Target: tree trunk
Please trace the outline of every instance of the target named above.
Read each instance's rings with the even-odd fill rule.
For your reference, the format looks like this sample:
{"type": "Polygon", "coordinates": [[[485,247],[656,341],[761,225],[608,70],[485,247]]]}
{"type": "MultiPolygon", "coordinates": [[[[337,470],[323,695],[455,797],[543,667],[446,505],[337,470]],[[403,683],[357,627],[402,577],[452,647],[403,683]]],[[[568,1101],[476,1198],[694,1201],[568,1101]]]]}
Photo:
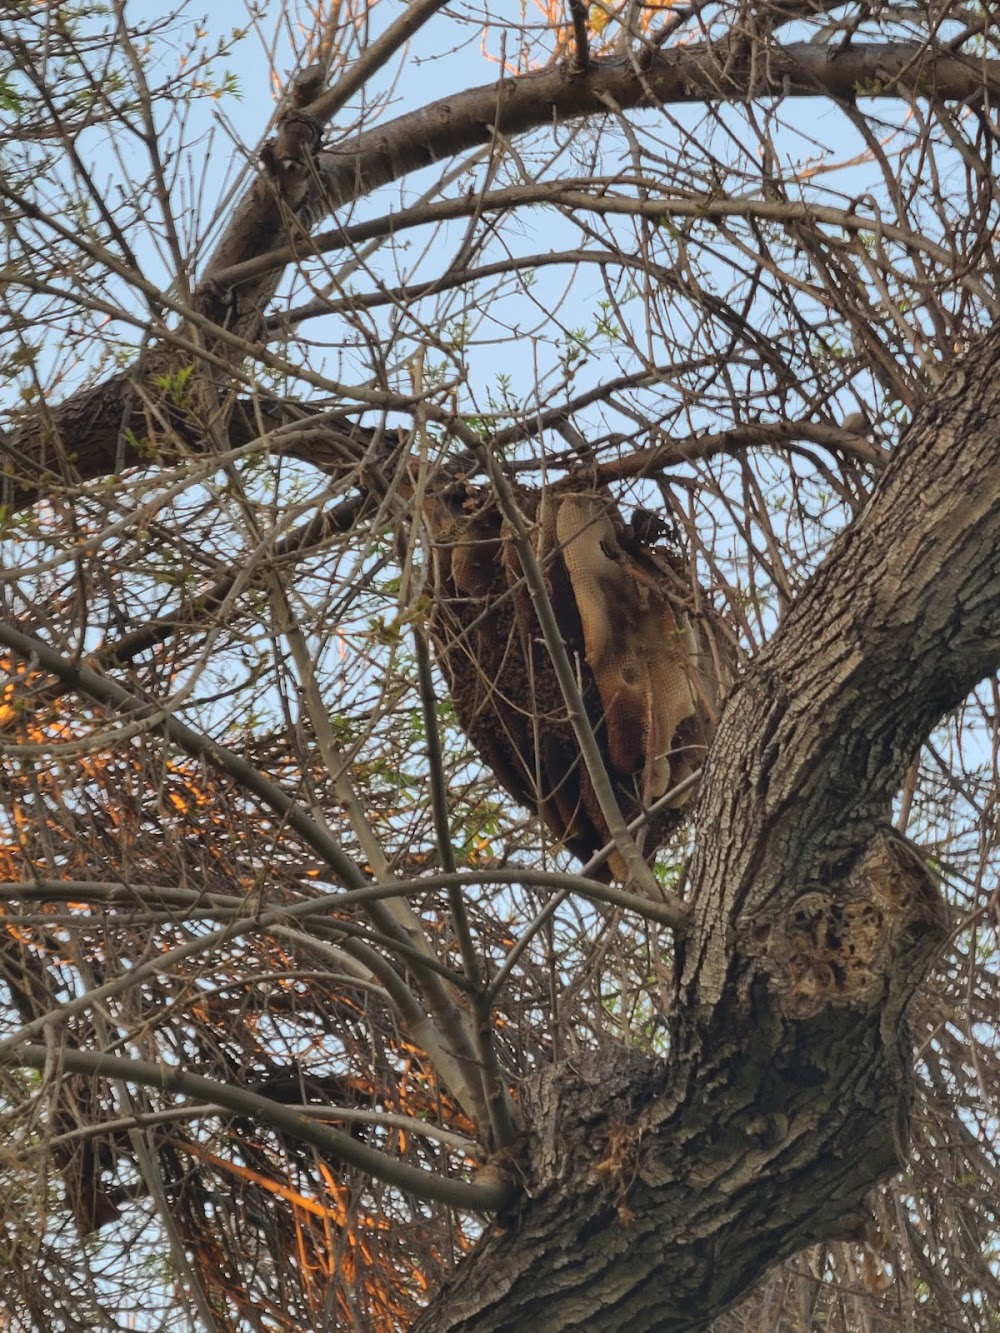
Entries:
{"type": "Polygon", "coordinates": [[[912,1060],[903,1011],[946,934],[947,918],[932,878],[912,849],[884,825],[902,774],[934,724],[1000,663],[1000,437],[1000,332],[993,333],[960,362],[919,413],[865,512],[839,539],[767,648],[758,656],[727,703],[703,780],[691,877],[694,923],[678,957],[679,988],[668,1057],[657,1063],[625,1049],[595,1053],[545,1072],[525,1095],[526,1141],[520,1159],[524,1192],[516,1212],[493,1223],[477,1249],[414,1327],[424,1333],[505,1333],[514,1329],[677,1332],[701,1329],[748,1291],[772,1263],[817,1240],[861,1234],[866,1191],[899,1168],[905,1156],[912,1060]]]}

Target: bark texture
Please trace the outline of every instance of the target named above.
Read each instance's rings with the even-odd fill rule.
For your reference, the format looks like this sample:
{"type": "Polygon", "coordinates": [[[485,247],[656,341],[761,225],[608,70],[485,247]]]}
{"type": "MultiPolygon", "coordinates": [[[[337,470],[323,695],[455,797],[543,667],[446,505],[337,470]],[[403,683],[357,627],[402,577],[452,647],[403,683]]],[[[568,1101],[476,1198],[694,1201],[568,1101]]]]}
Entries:
{"type": "MultiPolygon", "coordinates": [[[[897,1169],[904,1153],[910,1061],[903,1014],[947,927],[932,881],[914,853],[884,826],[901,774],[934,724],[1000,662],[1000,331],[963,359],[919,413],[866,511],[844,536],[727,702],[703,776],[690,888],[695,920],[682,946],[669,1058],[657,1063],[626,1049],[602,1051],[547,1070],[524,1094],[526,1134],[518,1163],[522,1190],[517,1209],[493,1222],[479,1247],[416,1324],[425,1333],[521,1330],[696,1330],[741,1297],[772,1262],[819,1238],[852,1233],[871,1183],[897,1169]]],[[[136,420],[155,380],[144,362],[30,421],[4,441],[6,502],[20,503],[164,454],[172,438],[201,451],[254,439],[269,429],[266,407],[233,412],[225,372],[251,353],[284,262],[310,249],[309,232],[321,217],[383,183],[493,137],[619,107],[755,95],[918,96],[962,99],[1000,86],[1000,70],[953,55],[925,62],[920,47],[858,44],[847,47],[788,46],[756,62],[736,51],[688,47],[656,54],[646,66],[596,64],[584,73],[556,70],[467,91],[321,153],[304,83],[264,159],[265,171],[241,203],[184,319],[181,350],[167,366],[204,354],[206,391],[193,418],[169,413],[147,456],[136,420]]],[[[322,431],[302,453],[322,459],[322,431]]],[[[337,456],[347,418],[327,441],[337,456]]]]}
{"type": "Polygon", "coordinates": [[[1000,332],[994,332],[959,364],[917,416],[866,511],[840,538],[767,649],[759,655],[727,703],[703,778],[691,880],[695,925],[679,951],[680,984],[668,1060],[658,1064],[626,1050],[604,1052],[549,1070],[528,1094],[522,1201],[514,1214],[498,1221],[415,1327],[423,1333],[504,1333],[518,1329],[679,1333],[701,1329],[748,1290],[770,1264],[819,1239],[857,1233],[867,1190],[904,1161],[911,1063],[904,1008],[944,939],[948,922],[932,879],[914,851],[883,824],[903,772],[932,726],[1000,661],[1000,436],[1000,332]]]}
{"type": "MultiPolygon", "coordinates": [[[[650,51],[642,61],[596,61],[580,73],[561,67],[473,88],[422,107],[323,152],[318,141],[332,108],[317,88],[316,70],[306,70],[293,85],[275,136],[261,152],[262,171],[240,202],[194,293],[193,310],[165,306],[164,326],[149,329],[154,340],[164,334],[170,309],[181,318],[180,346],[153,348],[128,371],[114,375],[57,406],[40,410],[0,441],[0,503],[21,507],[70,485],[171,455],[170,438],[195,451],[255,438],[229,419],[231,405],[220,367],[239,365],[264,339],[264,314],[287,264],[324,246],[324,237],[311,234],[322,219],[385,184],[469,148],[556,122],[606,114],[609,104],[626,109],[724,98],[830,96],[843,99],[916,97],[962,100],[1000,92],[1000,63],[935,52],[912,42],[858,43],[836,48],[799,43],[770,47],[765,60],[741,43],[650,51]],[[141,403],[163,399],[152,380],[197,360],[199,350],[216,359],[211,369],[201,368],[189,388],[198,408],[194,421],[167,410],[165,419],[145,430],[141,403]]],[[[153,302],[159,294],[137,274],[131,276],[153,302]]]]}
{"type": "MultiPolygon", "coordinates": [[[[53,500],[82,483],[139,466],[157,466],[177,460],[185,453],[206,452],[206,432],[200,420],[174,413],[167,428],[148,422],[143,406],[147,382],[145,367],[138,366],[73,395],[53,411],[33,414],[21,428],[0,441],[0,502],[18,510],[43,498],[53,500]]],[[[233,449],[260,439],[262,449],[272,447],[331,473],[353,466],[370,450],[381,450],[385,433],[360,426],[347,416],[324,413],[287,401],[245,397],[235,401],[225,424],[225,446],[233,449]],[[284,430],[283,437],[271,433],[284,430]]],[[[395,432],[389,432],[388,449],[396,442],[395,432]]]]}

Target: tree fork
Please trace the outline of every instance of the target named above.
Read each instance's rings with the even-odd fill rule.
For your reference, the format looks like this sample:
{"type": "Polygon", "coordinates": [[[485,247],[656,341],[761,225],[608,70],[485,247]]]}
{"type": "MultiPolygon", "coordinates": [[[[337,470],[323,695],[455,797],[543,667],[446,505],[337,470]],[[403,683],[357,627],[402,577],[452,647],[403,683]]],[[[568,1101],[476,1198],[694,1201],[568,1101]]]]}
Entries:
{"type": "Polygon", "coordinates": [[[1000,481],[996,466],[1000,329],[966,354],[918,413],[863,515],[841,535],[769,645],[758,656],[729,698],[704,774],[691,876],[694,921],[678,957],[679,988],[668,1057],[660,1063],[618,1048],[556,1066],[525,1092],[528,1149],[520,1208],[499,1220],[414,1326],[417,1333],[511,1333],[517,1329],[694,1333],[736,1302],[771,1264],[818,1240],[861,1235],[865,1194],[904,1163],[912,1061],[904,1010],[946,936],[947,918],[934,881],[913,848],[884,824],[903,773],[934,723],[1000,662],[1000,481]]]}

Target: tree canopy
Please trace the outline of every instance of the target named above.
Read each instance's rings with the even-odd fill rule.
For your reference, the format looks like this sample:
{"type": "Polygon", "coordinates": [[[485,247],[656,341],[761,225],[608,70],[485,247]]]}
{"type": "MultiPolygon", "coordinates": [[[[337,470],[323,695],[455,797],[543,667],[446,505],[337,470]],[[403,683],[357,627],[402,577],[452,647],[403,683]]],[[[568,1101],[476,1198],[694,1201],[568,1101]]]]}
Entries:
{"type": "Polygon", "coordinates": [[[249,3],[237,14],[120,1],[45,5],[12,0],[0,26],[0,196],[5,236],[0,301],[0,1297],[9,1329],[401,1330],[861,1331],[1000,1329],[997,973],[1000,596],[1000,347],[997,257],[1000,35],[989,5],[838,0],[644,4],[634,0],[532,0],[512,9],[441,0],[249,3]]]}

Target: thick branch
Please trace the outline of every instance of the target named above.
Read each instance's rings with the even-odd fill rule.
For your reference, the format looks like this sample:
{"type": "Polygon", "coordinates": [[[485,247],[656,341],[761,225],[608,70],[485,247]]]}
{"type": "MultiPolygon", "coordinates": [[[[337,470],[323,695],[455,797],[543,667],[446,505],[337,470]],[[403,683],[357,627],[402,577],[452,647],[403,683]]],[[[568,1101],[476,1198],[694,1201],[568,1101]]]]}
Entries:
{"type": "MultiPolygon", "coordinates": [[[[37,412],[19,428],[0,440],[0,502],[18,509],[45,497],[56,497],[69,487],[133,467],[156,463],[159,458],[142,454],[135,423],[142,418],[132,371],[117,374],[72,396],[57,407],[37,412]]],[[[261,398],[238,399],[228,421],[227,443],[233,449],[260,439],[262,451],[271,445],[267,432],[296,427],[308,428],[311,434],[307,449],[299,442],[281,451],[299,457],[306,455],[318,466],[330,471],[351,466],[343,440],[355,440],[359,459],[377,438],[374,431],[357,426],[348,416],[334,421],[325,413],[323,425],[312,425],[310,419],[318,414],[307,405],[261,398]],[[336,444],[324,447],[324,430],[336,444]]],[[[178,420],[174,431],[195,453],[205,452],[204,430],[192,424],[189,430],[178,420]]]]}
{"type": "MultiPolygon", "coordinates": [[[[263,174],[239,205],[194,297],[197,314],[253,341],[263,334],[262,315],[293,252],[311,253],[310,232],[325,215],[395,179],[501,134],[507,138],[543,125],[606,113],[608,105],[627,108],[710,99],[743,100],[749,97],[826,96],[850,100],[860,95],[883,98],[917,96],[960,101],[1000,90],[1000,61],[973,62],[919,43],[895,42],[834,49],[802,43],[730,58],[718,47],[694,46],[649,52],[641,64],[593,61],[582,74],[557,68],[467,90],[363,133],[352,142],[311,159],[301,199],[284,198],[263,174]],[[236,303],[231,286],[239,282],[236,303]]],[[[86,480],[142,462],[125,429],[136,406],[130,374],[119,374],[43,414],[4,440],[6,490],[1,502],[22,504],[59,490],[68,480],[86,480]]],[[[230,445],[250,437],[237,424],[230,445]]],[[[222,349],[230,361],[237,355],[235,344],[222,349]]],[[[328,105],[320,100],[314,104],[324,115],[328,105]]]]}
{"type": "Polygon", "coordinates": [[[691,881],[697,919],[679,960],[682,976],[669,1061],[657,1065],[625,1051],[557,1068],[527,1095],[526,1203],[506,1231],[494,1231],[416,1328],[500,1333],[517,1328],[687,1332],[703,1328],[749,1289],[770,1264],[812,1242],[858,1231],[868,1188],[905,1161],[911,1058],[902,1015],[947,930],[943,907],[919,855],[880,823],[913,753],[938,720],[1000,662],[1000,476],[995,465],[1000,422],[999,329],[955,366],[942,389],[920,410],[866,510],[844,535],[727,704],[704,777],[691,881]]]}
{"type": "Polygon", "coordinates": [[[1000,61],[975,61],[916,42],[889,42],[834,48],[801,42],[725,60],[731,53],[721,46],[693,45],[648,53],[644,61],[594,61],[580,74],[559,67],[475,88],[438,101],[363,134],[353,142],[324,155],[324,184],[330,209],[404,175],[500,135],[508,138],[549,123],[605,114],[610,104],[622,109],[707,101],[742,101],[755,97],[823,96],[852,101],[858,96],[896,99],[912,95],[959,101],[1000,89],[1000,61]]]}
{"type": "MultiPolygon", "coordinates": [[[[934,725],[1000,664],[1000,475],[995,465],[1000,415],[1000,333],[998,328],[955,367],[945,384],[921,408],[861,519],[845,531],[725,710],[705,778],[700,818],[716,835],[699,843],[692,871],[706,948],[720,914],[758,924],[787,909],[791,866],[799,883],[845,861],[886,815],[906,768],[934,725]]],[[[724,982],[720,974],[707,987],[704,974],[697,985],[699,1002],[714,1000],[724,982]]],[[[692,985],[703,962],[691,954],[687,976],[692,985]]]]}

